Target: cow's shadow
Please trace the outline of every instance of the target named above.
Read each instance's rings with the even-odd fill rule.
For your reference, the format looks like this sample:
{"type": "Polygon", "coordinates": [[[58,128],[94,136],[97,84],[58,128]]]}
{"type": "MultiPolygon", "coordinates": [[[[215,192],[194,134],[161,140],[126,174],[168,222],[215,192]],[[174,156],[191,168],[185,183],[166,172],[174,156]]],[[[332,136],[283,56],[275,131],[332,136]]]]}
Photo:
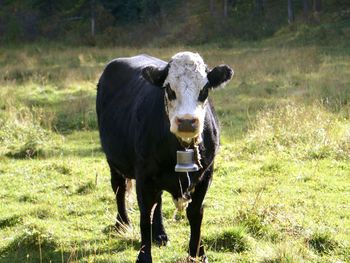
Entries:
{"type": "Polygon", "coordinates": [[[105,238],[78,241],[67,244],[61,244],[55,240],[44,236],[34,235],[23,235],[15,238],[4,247],[0,249],[0,263],[17,262],[76,262],[87,259],[91,256],[106,255],[112,255],[122,251],[133,249],[133,250],[138,251],[140,247],[140,241],[136,238],[134,238],[132,234],[116,230],[114,226],[107,226],[101,231],[105,234],[105,238]]]}

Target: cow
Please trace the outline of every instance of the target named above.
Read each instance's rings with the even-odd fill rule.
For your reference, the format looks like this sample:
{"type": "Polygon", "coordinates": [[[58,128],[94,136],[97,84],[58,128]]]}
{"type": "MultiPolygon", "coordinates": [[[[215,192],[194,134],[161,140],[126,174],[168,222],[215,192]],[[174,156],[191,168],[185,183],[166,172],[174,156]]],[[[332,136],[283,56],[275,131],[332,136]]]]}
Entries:
{"type": "Polygon", "coordinates": [[[117,58],[107,64],[98,82],[96,104],[100,141],[110,169],[112,188],[115,194],[118,212],[116,228],[130,224],[125,203],[128,181],[135,178],[137,199],[140,215],[141,246],[136,262],[152,262],[151,249],[152,241],[159,245],[166,245],[168,238],[163,225],[162,216],[162,194],[164,190],[171,194],[178,209],[186,209],[186,214],[190,225],[189,260],[207,261],[201,239],[201,224],[203,216],[203,200],[212,179],[214,164],[214,158],[219,148],[219,130],[218,121],[212,104],[208,97],[210,91],[227,83],[233,77],[233,70],[227,65],[217,66],[210,70],[199,54],[187,51],[175,54],[169,62],[147,55],[142,55],[126,58],[117,58]],[[177,150],[193,149],[195,153],[195,160],[200,169],[196,172],[180,173],[174,171],[177,150]]]}

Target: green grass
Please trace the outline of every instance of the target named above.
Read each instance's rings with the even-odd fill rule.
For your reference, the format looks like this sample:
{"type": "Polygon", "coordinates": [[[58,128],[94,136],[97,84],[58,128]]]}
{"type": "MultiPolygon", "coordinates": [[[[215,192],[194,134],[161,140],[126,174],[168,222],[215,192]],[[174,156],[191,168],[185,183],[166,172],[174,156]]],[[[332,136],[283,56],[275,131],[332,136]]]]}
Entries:
{"type": "MultiPolygon", "coordinates": [[[[233,48],[220,48],[214,45],[199,47],[178,47],[158,49],[98,48],[67,48],[52,44],[45,46],[28,45],[21,48],[0,48],[0,256],[0,262],[134,262],[140,245],[138,221],[139,215],[134,192],[130,198],[129,205],[133,228],[120,234],[114,232],[112,226],[115,222],[116,210],[107,163],[100,147],[94,110],[95,84],[105,64],[114,57],[147,53],[166,59],[178,51],[188,49],[200,52],[210,66],[222,63],[230,64],[235,70],[235,77],[227,87],[211,94],[218,113],[222,129],[222,148],[217,158],[214,179],[206,199],[202,233],[209,260],[215,262],[350,262],[350,113],[349,109],[350,65],[350,49],[342,44],[330,46],[300,46],[288,47],[259,44],[249,45],[245,43],[233,48]]],[[[174,205],[169,194],[165,193],[164,200],[165,225],[171,244],[163,248],[153,247],[154,262],[185,262],[190,228],[186,219],[174,221],[174,205]]]]}

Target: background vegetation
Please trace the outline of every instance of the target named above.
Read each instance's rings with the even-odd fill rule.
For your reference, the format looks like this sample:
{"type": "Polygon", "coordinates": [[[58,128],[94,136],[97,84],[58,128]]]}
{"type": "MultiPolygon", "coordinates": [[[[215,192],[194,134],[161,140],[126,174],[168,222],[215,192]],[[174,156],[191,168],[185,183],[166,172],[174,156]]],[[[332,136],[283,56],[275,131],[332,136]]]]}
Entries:
{"type": "MultiPolygon", "coordinates": [[[[134,262],[139,246],[138,208],[133,194],[129,201],[130,213],[134,227],[124,233],[115,233],[112,227],[115,221],[116,209],[106,162],[99,144],[94,106],[97,80],[107,62],[115,57],[147,53],[167,60],[175,53],[182,50],[198,51],[210,66],[226,63],[235,68],[235,77],[227,87],[211,94],[221,123],[222,145],[217,161],[214,180],[206,200],[203,234],[209,260],[215,262],[350,262],[350,89],[349,8],[344,1],[323,1],[321,13],[310,12],[310,17],[305,21],[301,2],[294,1],[295,19],[292,24],[288,24],[287,3],[280,4],[266,0],[263,15],[255,15],[256,2],[242,1],[227,1],[230,7],[237,6],[223,13],[224,2],[196,1],[163,1],[161,8],[152,13],[135,18],[111,15],[107,1],[96,1],[96,36],[90,39],[90,1],[70,1],[3,1],[0,18],[6,25],[6,33],[1,33],[0,63],[0,262],[134,262]],[[31,6],[36,18],[39,32],[31,41],[18,20],[31,6]],[[98,17],[112,18],[112,26],[103,30],[98,17]],[[87,15],[64,25],[52,21],[82,15],[87,15]],[[52,35],[42,31],[45,26],[62,28],[52,35]],[[272,30],[260,31],[265,22],[275,26],[272,30]],[[9,16],[13,21],[16,34],[10,35],[9,16]],[[49,3],[55,8],[53,14],[43,8],[49,3]],[[72,13],[65,13],[65,7],[71,7],[72,13]],[[162,12],[167,12],[161,21],[162,12]],[[131,44],[123,47],[128,40],[131,44]]],[[[174,220],[174,208],[170,196],[166,193],[164,203],[165,225],[171,242],[169,246],[152,250],[155,262],[185,262],[189,230],[187,219],[174,220]]],[[[127,2],[110,1],[111,5],[127,2]]],[[[139,4],[148,1],[134,1],[139,4]]]]}
{"type": "Polygon", "coordinates": [[[226,44],[236,40],[256,41],[269,37],[284,29],[287,24],[295,24],[288,29],[302,33],[297,38],[306,41],[325,41],[335,35],[345,37],[350,33],[342,31],[348,24],[350,3],[346,0],[290,0],[286,1],[268,0],[193,0],[189,1],[179,0],[81,0],[72,1],[64,0],[59,1],[47,0],[2,0],[0,12],[0,42],[9,44],[27,42],[47,39],[77,45],[97,45],[101,46],[122,45],[143,47],[148,46],[165,46],[177,44],[202,44],[210,42],[226,44]],[[336,24],[336,28],[329,25],[336,24]]]}

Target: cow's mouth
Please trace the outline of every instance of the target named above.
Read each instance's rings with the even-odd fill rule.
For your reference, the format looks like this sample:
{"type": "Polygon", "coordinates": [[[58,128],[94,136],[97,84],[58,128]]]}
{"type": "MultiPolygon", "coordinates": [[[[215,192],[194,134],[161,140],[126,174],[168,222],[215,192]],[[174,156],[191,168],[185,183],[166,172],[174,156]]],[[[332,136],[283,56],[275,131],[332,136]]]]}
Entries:
{"type": "Polygon", "coordinates": [[[195,140],[198,136],[199,135],[198,131],[194,132],[187,132],[177,131],[175,134],[177,138],[183,141],[183,142],[190,143],[195,140]]]}

